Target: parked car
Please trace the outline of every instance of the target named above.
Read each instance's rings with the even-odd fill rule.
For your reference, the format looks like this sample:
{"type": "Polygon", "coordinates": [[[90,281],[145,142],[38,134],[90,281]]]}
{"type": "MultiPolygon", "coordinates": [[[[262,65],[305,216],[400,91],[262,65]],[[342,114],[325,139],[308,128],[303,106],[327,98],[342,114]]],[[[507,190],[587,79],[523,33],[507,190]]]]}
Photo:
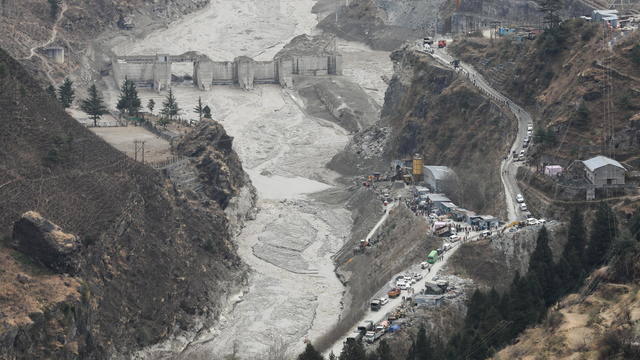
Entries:
{"type": "Polygon", "coordinates": [[[538,224],[538,220],[534,218],[528,218],[527,221],[527,225],[536,225],[538,224]]]}
{"type": "Polygon", "coordinates": [[[430,267],[430,264],[427,262],[425,261],[420,264],[421,265],[421,269],[426,269],[430,267]]]}
{"type": "Polygon", "coordinates": [[[520,206],[520,210],[525,211],[529,210],[528,209],[527,205],[525,204],[527,203],[521,203],[520,206]]]}
{"type": "Polygon", "coordinates": [[[386,304],[389,302],[389,298],[385,297],[379,299],[380,301],[381,306],[387,305],[386,304]]]}
{"type": "Polygon", "coordinates": [[[538,224],[545,224],[546,222],[546,220],[544,219],[538,219],[538,224]]]}
{"type": "Polygon", "coordinates": [[[522,203],[524,202],[524,198],[522,194],[517,194],[516,196],[516,200],[518,203],[522,203]]]}
{"type": "Polygon", "coordinates": [[[419,273],[415,273],[413,276],[414,279],[418,281],[422,279],[423,278],[422,274],[419,273]]]}
{"type": "MultiPolygon", "coordinates": [[[[459,235],[455,234],[450,236],[449,237],[449,241],[453,243],[457,242],[460,238],[459,235]]],[[[443,250],[447,250],[446,248],[443,250]]]]}
{"type": "Polygon", "coordinates": [[[444,243],[443,246],[444,251],[447,251],[451,249],[452,247],[453,246],[449,243],[444,243]]]}

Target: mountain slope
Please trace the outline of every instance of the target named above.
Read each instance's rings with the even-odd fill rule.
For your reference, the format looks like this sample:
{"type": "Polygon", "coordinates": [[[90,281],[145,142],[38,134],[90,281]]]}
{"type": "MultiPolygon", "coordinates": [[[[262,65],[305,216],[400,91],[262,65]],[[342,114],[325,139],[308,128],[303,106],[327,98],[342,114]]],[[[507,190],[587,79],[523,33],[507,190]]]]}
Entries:
{"type": "Polygon", "coordinates": [[[243,278],[243,267],[230,240],[227,219],[217,202],[190,201],[156,171],[133,161],[114,149],[68,116],[54,99],[48,97],[18,63],[0,50],[0,110],[3,116],[0,122],[0,236],[6,239],[10,237],[12,225],[26,211],[36,211],[68,232],[80,237],[83,244],[78,257],[79,271],[72,277],[57,275],[33,262],[29,254],[20,253],[10,247],[6,240],[0,248],[3,289],[10,285],[19,289],[14,296],[0,296],[0,310],[4,315],[0,329],[0,358],[108,358],[156,342],[178,329],[192,329],[195,320],[215,318],[226,297],[243,278]],[[64,318],[59,327],[43,326],[48,319],[64,318]],[[21,286],[19,279],[25,272],[31,279],[21,286]],[[54,291],[37,292],[47,286],[54,291]]]}

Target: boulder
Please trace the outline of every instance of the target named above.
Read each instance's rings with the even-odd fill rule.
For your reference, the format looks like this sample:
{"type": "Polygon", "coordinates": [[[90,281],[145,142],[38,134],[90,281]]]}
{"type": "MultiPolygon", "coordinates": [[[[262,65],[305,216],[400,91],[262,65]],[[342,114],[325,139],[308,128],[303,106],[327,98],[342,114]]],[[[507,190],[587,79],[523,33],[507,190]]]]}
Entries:
{"type": "Polygon", "coordinates": [[[27,255],[35,261],[59,273],[75,273],[77,270],[77,262],[75,256],[81,248],[81,242],[77,236],[62,231],[61,228],[43,217],[38,212],[30,211],[23,214],[21,218],[14,224],[12,237],[14,246],[17,250],[27,255]]]}

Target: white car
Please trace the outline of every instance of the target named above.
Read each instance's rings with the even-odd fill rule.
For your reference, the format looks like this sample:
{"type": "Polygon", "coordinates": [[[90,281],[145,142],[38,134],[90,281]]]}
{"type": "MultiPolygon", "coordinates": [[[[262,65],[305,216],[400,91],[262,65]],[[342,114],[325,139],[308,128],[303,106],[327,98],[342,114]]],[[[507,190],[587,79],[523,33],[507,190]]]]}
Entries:
{"type": "Polygon", "coordinates": [[[389,301],[390,300],[386,297],[382,298],[380,298],[379,301],[380,301],[380,305],[382,306],[386,305],[389,301]]]}
{"type": "Polygon", "coordinates": [[[538,224],[545,224],[546,222],[546,220],[544,219],[538,219],[537,222],[538,220],[538,224]]]}
{"type": "Polygon", "coordinates": [[[523,198],[522,194],[517,194],[516,197],[516,201],[519,203],[523,203],[524,201],[524,196],[523,198]]]}
{"type": "Polygon", "coordinates": [[[446,251],[450,250],[452,247],[453,246],[449,243],[444,243],[443,246],[443,250],[446,251]]]}
{"type": "Polygon", "coordinates": [[[459,235],[455,234],[450,236],[449,237],[449,241],[452,242],[456,242],[460,239],[459,235]]]}
{"type": "Polygon", "coordinates": [[[413,276],[414,279],[418,281],[422,279],[423,277],[424,276],[420,273],[415,273],[413,276]]]}
{"type": "Polygon", "coordinates": [[[527,224],[530,225],[536,225],[538,224],[538,220],[534,218],[528,218],[527,220],[527,224]]]}
{"type": "Polygon", "coordinates": [[[527,205],[525,204],[527,203],[521,203],[520,206],[520,210],[525,211],[529,210],[528,209],[527,205]]]}
{"type": "Polygon", "coordinates": [[[529,124],[527,129],[528,131],[532,131],[533,130],[533,126],[530,124],[529,124]]]}
{"type": "Polygon", "coordinates": [[[408,290],[410,287],[410,285],[405,282],[402,282],[398,287],[402,290],[408,290]]]}
{"type": "Polygon", "coordinates": [[[426,269],[430,267],[430,264],[429,263],[425,261],[426,262],[423,262],[419,265],[421,265],[421,269],[426,269]]]}

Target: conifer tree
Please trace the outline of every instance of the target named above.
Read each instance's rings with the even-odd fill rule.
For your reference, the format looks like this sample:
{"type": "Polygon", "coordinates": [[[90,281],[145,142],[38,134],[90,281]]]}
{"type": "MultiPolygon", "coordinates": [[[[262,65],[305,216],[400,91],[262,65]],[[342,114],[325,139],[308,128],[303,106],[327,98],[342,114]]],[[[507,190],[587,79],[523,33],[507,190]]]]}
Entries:
{"type": "Polygon", "coordinates": [[[126,111],[129,116],[136,116],[139,112],[142,107],[140,98],[138,96],[137,90],[135,84],[132,80],[125,79],[122,86],[120,92],[120,96],[116,108],[122,112],[126,111]]]}
{"type": "Polygon", "coordinates": [[[377,355],[380,360],[393,360],[394,358],[390,347],[385,339],[382,339],[380,342],[376,351],[377,355]]]}
{"type": "Polygon", "coordinates": [[[630,220],[629,227],[631,234],[632,238],[640,242],[640,208],[638,208],[634,213],[631,219],[630,220]]]}
{"type": "Polygon", "coordinates": [[[207,105],[205,105],[203,109],[203,117],[206,119],[212,119],[212,116],[210,107],[207,105]]]}
{"type": "Polygon", "coordinates": [[[528,276],[536,280],[540,288],[542,297],[546,306],[548,306],[556,300],[556,292],[555,285],[558,283],[555,281],[556,275],[554,271],[553,255],[548,244],[548,233],[544,225],[539,232],[535,249],[531,256],[529,265],[528,276]]]}
{"type": "Polygon", "coordinates": [[[339,360],[366,360],[366,356],[365,352],[364,347],[361,341],[357,341],[353,338],[349,338],[346,342],[339,357],[339,360]]]}
{"type": "Polygon", "coordinates": [[[323,358],[321,354],[313,347],[311,343],[307,343],[306,347],[304,352],[300,354],[297,358],[297,360],[323,360],[323,358]]]}
{"type": "Polygon", "coordinates": [[[47,94],[50,96],[54,98],[58,98],[56,96],[56,90],[54,86],[53,85],[49,85],[46,90],[47,94]]]}
{"type": "Polygon", "coordinates": [[[199,118],[199,120],[202,120],[204,109],[201,99],[199,96],[197,105],[194,108],[194,113],[198,114],[199,118]]]}
{"type": "Polygon", "coordinates": [[[587,263],[591,269],[596,266],[603,264],[608,257],[610,248],[616,236],[616,230],[617,228],[615,215],[611,209],[606,203],[601,202],[596,212],[595,218],[593,222],[589,240],[589,245],[587,249],[587,263]]]}
{"type": "Polygon", "coordinates": [[[152,115],[155,105],[155,101],[153,99],[149,99],[147,103],[147,107],[149,110],[152,115]]]}
{"type": "Polygon", "coordinates": [[[431,355],[432,351],[431,346],[429,340],[426,335],[426,329],[422,326],[421,326],[416,337],[414,359],[417,360],[427,360],[431,359],[431,355]]]}
{"type": "Polygon", "coordinates": [[[164,118],[168,119],[169,122],[173,121],[173,117],[178,115],[181,110],[179,107],[175,97],[173,94],[172,89],[169,89],[167,96],[165,99],[161,113],[164,118]]]}
{"type": "Polygon", "coordinates": [[[535,0],[538,6],[540,11],[544,14],[544,22],[548,28],[552,29],[556,29],[560,25],[561,21],[560,12],[563,8],[563,4],[562,0],[535,0]]]}
{"type": "Polygon", "coordinates": [[[585,268],[585,255],[586,233],[582,213],[576,208],[572,213],[569,225],[567,241],[561,258],[557,265],[556,274],[562,275],[563,283],[562,288],[566,291],[574,290],[582,281],[586,273],[585,268]]]}
{"type": "Polygon", "coordinates": [[[337,360],[337,359],[334,353],[333,352],[332,350],[329,355],[329,360],[337,360]]]}
{"type": "Polygon", "coordinates": [[[93,121],[95,126],[97,126],[97,120],[103,115],[107,113],[107,109],[104,104],[102,97],[98,93],[95,83],[89,89],[89,98],[82,100],[80,107],[84,112],[88,114],[93,121]]]}
{"type": "Polygon", "coordinates": [[[66,78],[63,83],[58,89],[58,99],[64,108],[69,108],[72,104],[75,96],[73,88],[73,83],[70,79],[66,78]]]}

